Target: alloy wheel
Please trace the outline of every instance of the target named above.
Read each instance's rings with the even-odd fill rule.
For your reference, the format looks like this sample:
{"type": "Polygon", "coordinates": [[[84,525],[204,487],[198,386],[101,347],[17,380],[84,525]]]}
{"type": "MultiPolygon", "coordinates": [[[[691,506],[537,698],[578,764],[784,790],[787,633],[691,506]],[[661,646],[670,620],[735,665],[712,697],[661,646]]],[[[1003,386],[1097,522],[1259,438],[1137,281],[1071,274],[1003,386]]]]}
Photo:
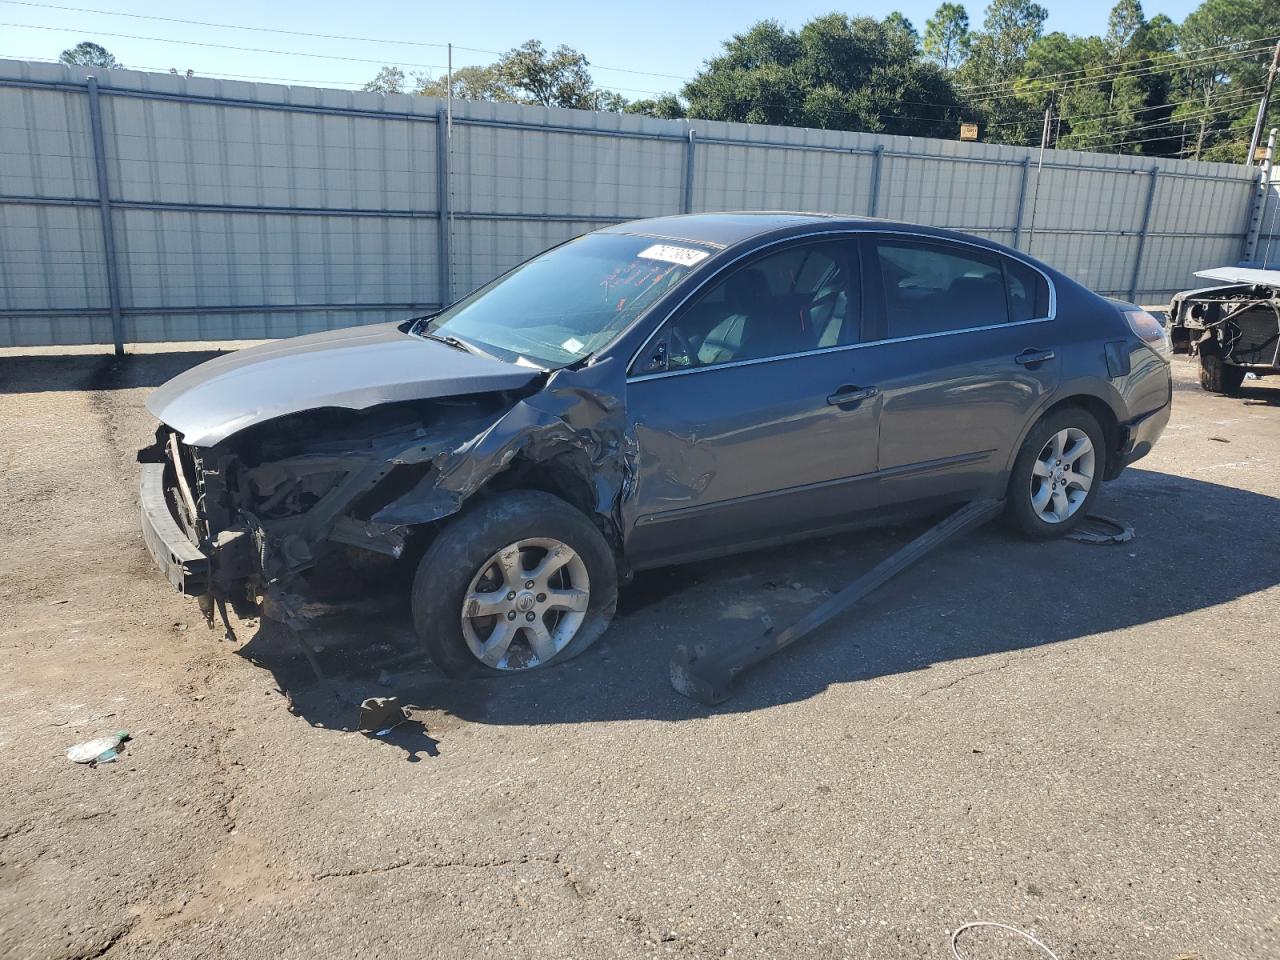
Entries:
{"type": "Polygon", "coordinates": [[[1031,504],[1036,514],[1042,521],[1052,524],[1064,522],[1078,511],[1088,496],[1093,484],[1097,457],[1093,444],[1087,433],[1077,427],[1069,427],[1055,433],[1045,444],[1033,464],[1030,485],[1031,504]]]}
{"type": "Polygon", "coordinates": [[[506,671],[528,669],[548,662],[569,644],[584,621],[589,606],[590,586],[586,565],[576,551],[557,539],[537,538],[517,541],[496,552],[483,564],[472,579],[463,598],[461,621],[463,636],[472,654],[489,668],[506,671]]]}

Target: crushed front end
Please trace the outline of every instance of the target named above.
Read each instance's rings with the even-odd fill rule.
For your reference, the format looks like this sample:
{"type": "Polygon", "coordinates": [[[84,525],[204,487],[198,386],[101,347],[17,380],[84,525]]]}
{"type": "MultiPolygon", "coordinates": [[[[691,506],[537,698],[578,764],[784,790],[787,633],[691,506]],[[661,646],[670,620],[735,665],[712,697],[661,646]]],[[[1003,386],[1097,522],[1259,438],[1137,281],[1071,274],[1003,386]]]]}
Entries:
{"type": "MultiPolygon", "coordinates": [[[[251,427],[209,448],[188,445],[178,431],[161,425],[154,443],[140,451],[142,532],[153,558],[177,589],[200,600],[202,610],[210,619],[218,601],[230,603],[242,616],[262,604],[267,615],[289,621],[296,578],[322,561],[351,551],[399,559],[411,532],[410,524],[377,520],[380,510],[429,484],[438,460],[481,432],[516,401],[500,394],[384,405],[363,412],[330,408],[290,415],[251,427]]],[[[426,522],[451,511],[447,504],[434,513],[420,509],[415,519],[426,522]]]]}
{"type": "Polygon", "coordinates": [[[517,389],[384,403],[360,410],[327,406],[256,422],[206,447],[187,443],[180,431],[161,425],[152,444],[140,451],[143,536],[155,560],[178,590],[197,597],[210,620],[218,603],[229,603],[241,616],[257,612],[285,622],[297,622],[307,571],[325,574],[353,565],[397,560],[413,546],[424,546],[446,520],[482,489],[542,489],[560,496],[590,515],[618,552],[634,475],[634,440],[627,428],[622,400],[623,380],[620,366],[607,362],[580,369],[563,369],[517,389]]]}

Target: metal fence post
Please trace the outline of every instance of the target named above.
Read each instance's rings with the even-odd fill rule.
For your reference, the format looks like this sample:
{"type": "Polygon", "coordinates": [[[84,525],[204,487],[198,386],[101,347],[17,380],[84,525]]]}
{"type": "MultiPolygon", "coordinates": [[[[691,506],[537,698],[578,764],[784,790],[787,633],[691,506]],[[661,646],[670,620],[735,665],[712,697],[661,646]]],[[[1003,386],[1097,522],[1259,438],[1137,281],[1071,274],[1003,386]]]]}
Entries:
{"type": "Polygon", "coordinates": [[[96,76],[91,75],[86,78],[91,137],[94,152],[98,199],[104,248],[104,264],[107,282],[110,314],[115,355],[121,357],[124,353],[124,336],[119,284],[118,262],[110,197],[104,133],[98,84],[96,76]]]}
{"type": "Polygon", "coordinates": [[[439,266],[439,298],[441,308],[451,303],[451,223],[449,121],[445,108],[441,107],[437,113],[436,135],[437,141],[437,191],[439,266]]]}
{"type": "Polygon", "coordinates": [[[1143,217],[1138,239],[1138,244],[1135,255],[1128,298],[1131,301],[1136,301],[1139,279],[1146,239],[1153,207],[1159,171],[1158,166],[1153,166],[1149,172],[1150,180],[1143,217]]]}
{"type": "Polygon", "coordinates": [[[696,132],[690,128],[687,137],[687,145],[685,151],[685,164],[683,194],[683,211],[687,214],[693,212],[693,199],[695,166],[694,168],[696,132]]]}
{"type": "Polygon", "coordinates": [[[877,216],[882,164],[884,151],[884,145],[877,145],[873,151],[873,163],[868,206],[868,216],[873,217],[877,216]]]}
{"type": "Polygon", "coordinates": [[[1270,193],[1277,133],[1274,127],[1270,132],[1267,148],[1267,154],[1257,171],[1257,180],[1251,186],[1251,197],[1246,217],[1246,225],[1241,257],[1242,263],[1252,263],[1257,261],[1257,247],[1261,235],[1270,193]]]}
{"type": "Polygon", "coordinates": [[[1031,157],[1029,153],[1023,158],[1021,182],[1014,227],[1013,247],[1021,250],[1022,229],[1026,195],[1030,173],[1031,157]]]}

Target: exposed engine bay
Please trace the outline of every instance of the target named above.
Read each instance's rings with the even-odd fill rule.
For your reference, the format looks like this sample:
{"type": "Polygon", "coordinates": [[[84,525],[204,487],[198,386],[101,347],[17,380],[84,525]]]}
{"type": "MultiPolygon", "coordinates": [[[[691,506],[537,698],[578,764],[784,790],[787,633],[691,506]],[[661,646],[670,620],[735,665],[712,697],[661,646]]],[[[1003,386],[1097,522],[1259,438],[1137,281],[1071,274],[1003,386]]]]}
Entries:
{"type": "Polygon", "coordinates": [[[1280,287],[1253,283],[1244,283],[1182,292],[1173,298],[1170,309],[1170,330],[1175,352],[1197,355],[1212,354],[1228,364],[1261,372],[1280,371],[1280,287]]]}

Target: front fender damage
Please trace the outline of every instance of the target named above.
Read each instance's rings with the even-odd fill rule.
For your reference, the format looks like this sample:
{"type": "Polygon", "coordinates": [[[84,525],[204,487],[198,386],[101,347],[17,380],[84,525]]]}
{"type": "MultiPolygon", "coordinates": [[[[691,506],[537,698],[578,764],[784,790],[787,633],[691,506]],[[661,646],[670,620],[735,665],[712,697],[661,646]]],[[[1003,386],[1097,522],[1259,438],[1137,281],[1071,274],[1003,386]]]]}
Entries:
{"type": "Polygon", "coordinates": [[[542,390],[518,401],[495,422],[453,449],[439,451],[432,459],[433,470],[405,495],[380,510],[373,519],[391,525],[412,525],[436,521],[459,511],[466,500],[518,460],[539,464],[556,460],[569,465],[594,492],[594,513],[619,539],[623,524],[622,512],[634,486],[636,445],[625,415],[622,378],[615,378],[612,361],[577,370],[564,369],[551,376],[542,390]]]}
{"type": "Polygon", "coordinates": [[[363,412],[314,410],[262,424],[206,449],[168,442],[172,431],[161,429],[156,445],[141,452],[140,460],[172,460],[175,517],[211,559],[211,596],[239,605],[261,603],[266,615],[297,622],[300,576],[352,558],[400,558],[416,536],[427,536],[490,486],[511,485],[549,465],[590,495],[576,498],[619,551],[635,484],[637,447],[625,414],[625,377],[616,362],[604,361],[577,369],[567,368],[549,374],[517,394],[485,394],[379,407],[363,412]],[[184,477],[195,501],[195,514],[177,501],[182,486],[177,477],[184,477]]]}

